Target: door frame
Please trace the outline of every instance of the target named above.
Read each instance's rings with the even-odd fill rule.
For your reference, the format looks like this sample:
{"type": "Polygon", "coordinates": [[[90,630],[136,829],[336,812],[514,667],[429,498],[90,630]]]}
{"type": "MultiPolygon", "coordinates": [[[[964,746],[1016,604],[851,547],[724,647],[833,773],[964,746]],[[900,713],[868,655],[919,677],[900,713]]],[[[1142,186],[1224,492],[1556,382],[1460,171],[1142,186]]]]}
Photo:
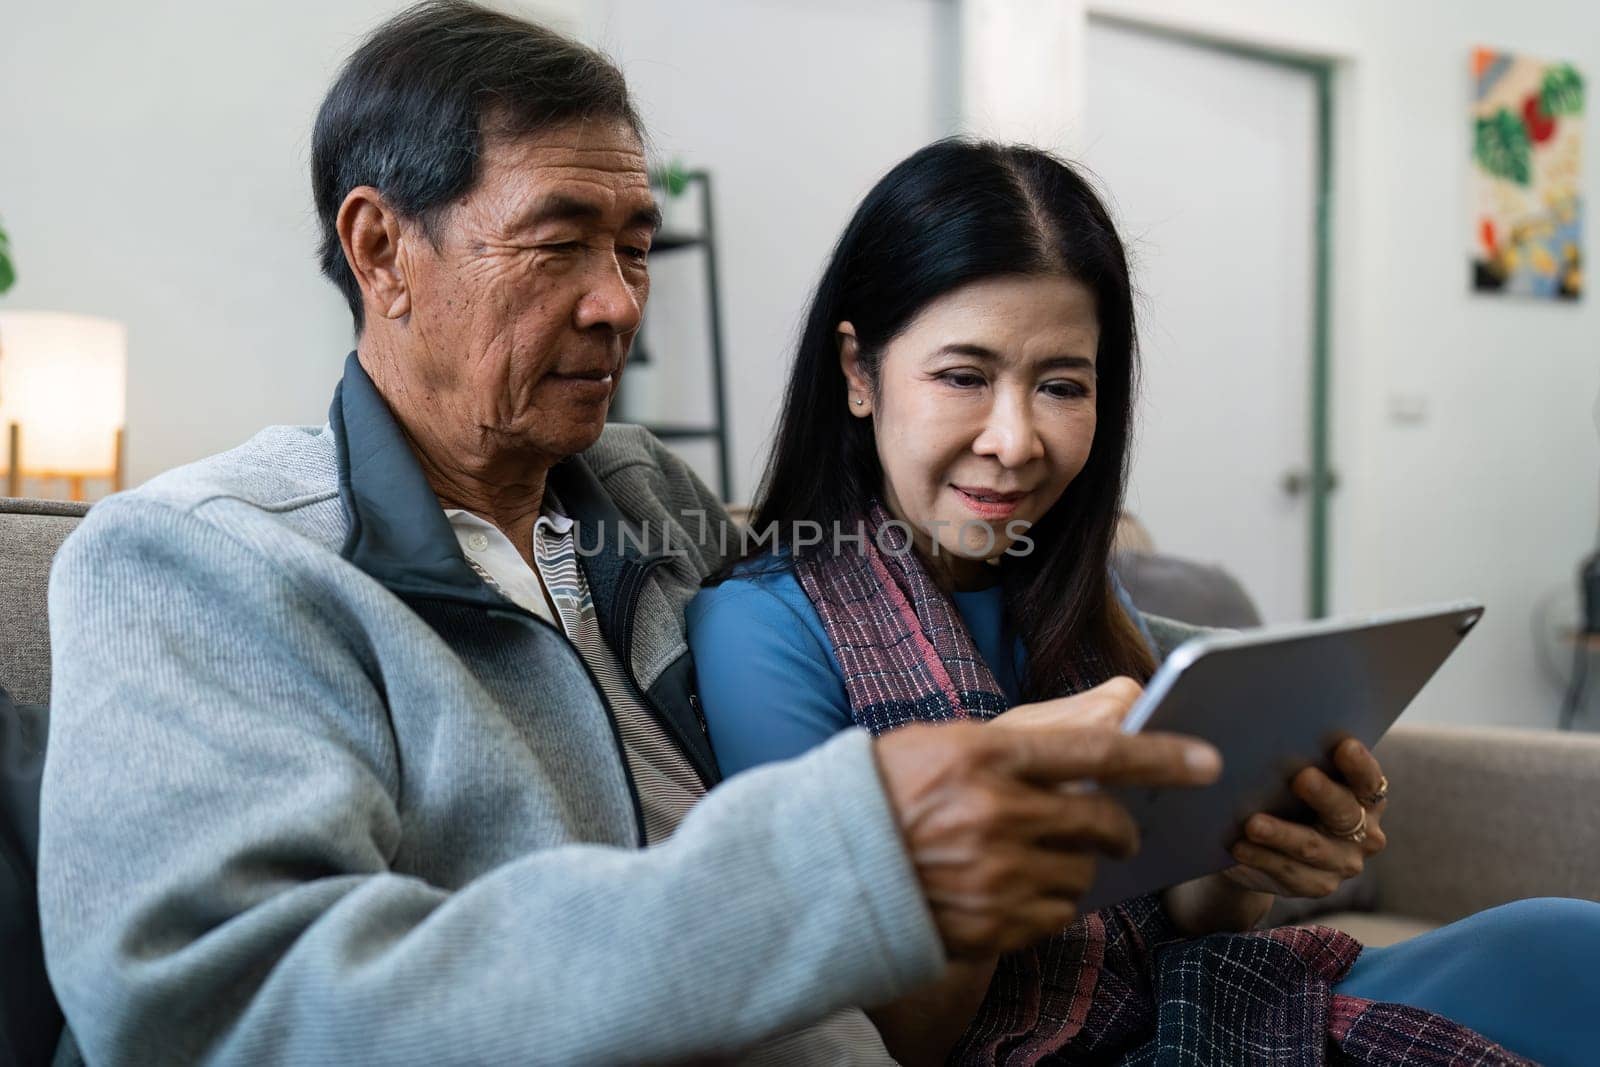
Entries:
{"type": "MultiPolygon", "coordinates": [[[[1313,318],[1309,390],[1307,596],[1309,617],[1322,618],[1328,614],[1330,553],[1330,496],[1339,483],[1331,461],[1330,294],[1333,265],[1332,241],[1334,200],[1333,171],[1335,61],[1217,37],[1110,13],[1088,10],[1087,22],[1134,32],[1245,60],[1309,74],[1313,81],[1316,102],[1314,175],[1316,185],[1313,242],[1313,318]]],[[[1090,84],[1089,107],[1093,107],[1093,88],[1090,84]]]]}

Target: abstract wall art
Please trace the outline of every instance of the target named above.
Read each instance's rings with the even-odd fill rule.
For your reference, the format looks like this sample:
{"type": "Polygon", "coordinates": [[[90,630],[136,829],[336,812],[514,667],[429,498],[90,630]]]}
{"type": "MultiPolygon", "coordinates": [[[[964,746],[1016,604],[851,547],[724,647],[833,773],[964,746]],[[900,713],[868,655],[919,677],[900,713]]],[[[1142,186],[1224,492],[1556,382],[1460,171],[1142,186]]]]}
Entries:
{"type": "Polygon", "coordinates": [[[1472,285],[1476,291],[1550,299],[1577,299],[1583,290],[1582,134],[1584,118],[1584,79],[1572,65],[1480,47],[1472,55],[1473,76],[1470,257],[1472,285]]]}

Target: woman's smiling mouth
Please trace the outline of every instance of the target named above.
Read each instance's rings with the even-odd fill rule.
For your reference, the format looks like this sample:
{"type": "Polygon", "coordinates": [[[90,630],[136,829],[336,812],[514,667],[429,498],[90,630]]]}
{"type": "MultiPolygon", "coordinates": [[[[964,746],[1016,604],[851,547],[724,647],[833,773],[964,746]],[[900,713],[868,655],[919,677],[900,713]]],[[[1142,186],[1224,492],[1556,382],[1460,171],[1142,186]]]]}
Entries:
{"type": "Polygon", "coordinates": [[[985,520],[1000,520],[1008,518],[1015,513],[1020,503],[1030,494],[1021,491],[1001,492],[978,486],[960,486],[952,483],[951,487],[969,510],[985,520]]]}

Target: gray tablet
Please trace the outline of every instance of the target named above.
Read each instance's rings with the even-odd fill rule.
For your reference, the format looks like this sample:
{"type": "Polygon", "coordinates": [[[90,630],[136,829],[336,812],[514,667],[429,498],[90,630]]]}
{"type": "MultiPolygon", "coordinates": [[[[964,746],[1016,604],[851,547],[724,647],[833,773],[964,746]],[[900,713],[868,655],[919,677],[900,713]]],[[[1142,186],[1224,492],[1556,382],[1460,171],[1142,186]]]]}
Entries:
{"type": "Polygon", "coordinates": [[[1141,851],[1129,861],[1101,861],[1097,880],[1080,904],[1087,911],[1221,870],[1235,863],[1229,850],[1240,838],[1244,820],[1262,811],[1309,823],[1311,813],[1288,789],[1287,782],[1308,765],[1332,769],[1329,753],[1347,736],[1374,746],[1483,615],[1481,603],[1460,603],[1354,619],[1322,621],[1203,636],[1184,643],[1163,663],[1123,723],[1126,731],[1154,730],[1186,734],[1208,740],[1221,751],[1225,768],[1217,784],[1199,790],[1117,789],[1114,794],[1125,803],[1141,828],[1141,851]]]}

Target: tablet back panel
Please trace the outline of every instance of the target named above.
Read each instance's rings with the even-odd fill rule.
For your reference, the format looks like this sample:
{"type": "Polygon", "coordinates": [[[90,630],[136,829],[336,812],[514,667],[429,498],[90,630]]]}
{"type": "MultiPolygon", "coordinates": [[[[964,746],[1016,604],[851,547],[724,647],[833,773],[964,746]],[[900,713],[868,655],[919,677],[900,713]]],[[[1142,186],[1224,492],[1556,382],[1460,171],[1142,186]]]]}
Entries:
{"type": "Polygon", "coordinates": [[[1126,720],[1124,729],[1181,733],[1206,739],[1223,752],[1224,770],[1217,784],[1200,790],[1116,789],[1141,828],[1141,853],[1126,862],[1102,861],[1098,879],[1081,905],[1085,911],[1224,869],[1235,863],[1228,849],[1241,837],[1243,821],[1258,810],[1310,822],[1310,811],[1288,791],[1287,782],[1307,765],[1333,771],[1327,753],[1351,735],[1370,748],[1378,741],[1481,617],[1482,605],[1465,603],[1350,621],[1328,621],[1197,638],[1178,648],[1161,667],[1126,720]]]}

